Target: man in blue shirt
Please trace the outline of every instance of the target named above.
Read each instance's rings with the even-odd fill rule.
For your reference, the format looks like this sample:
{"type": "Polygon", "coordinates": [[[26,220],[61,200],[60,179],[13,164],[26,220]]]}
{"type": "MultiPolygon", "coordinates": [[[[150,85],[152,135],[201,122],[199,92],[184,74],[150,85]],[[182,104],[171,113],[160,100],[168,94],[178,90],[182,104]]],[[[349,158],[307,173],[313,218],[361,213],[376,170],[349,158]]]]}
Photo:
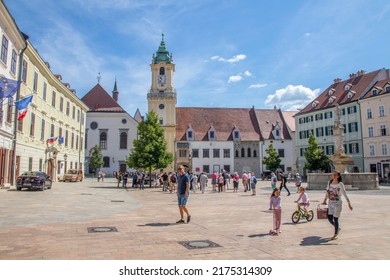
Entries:
{"type": "Polygon", "coordinates": [[[187,217],[187,223],[189,223],[191,219],[191,215],[190,215],[186,206],[187,201],[189,196],[190,183],[190,179],[188,175],[185,171],[185,170],[184,166],[180,165],[178,168],[178,184],[177,191],[178,199],[178,203],[181,219],[175,223],[185,223],[184,220],[184,213],[186,213],[187,217]]]}

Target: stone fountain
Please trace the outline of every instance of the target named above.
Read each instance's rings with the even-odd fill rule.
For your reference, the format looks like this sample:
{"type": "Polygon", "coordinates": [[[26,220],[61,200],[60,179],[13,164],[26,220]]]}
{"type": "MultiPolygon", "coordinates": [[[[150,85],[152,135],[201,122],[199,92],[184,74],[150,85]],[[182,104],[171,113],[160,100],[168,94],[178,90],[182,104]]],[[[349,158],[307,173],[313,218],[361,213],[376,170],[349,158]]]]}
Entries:
{"type": "MultiPolygon", "coordinates": [[[[342,173],[343,182],[347,190],[351,190],[354,189],[358,190],[369,189],[378,189],[378,174],[374,173],[347,173],[347,166],[353,166],[354,162],[351,157],[345,154],[343,139],[344,135],[344,128],[341,123],[340,116],[340,111],[339,104],[336,104],[335,113],[335,119],[333,128],[333,132],[335,143],[335,154],[329,157],[334,167],[334,170],[337,170],[342,173]]],[[[327,184],[330,179],[332,174],[326,173],[307,173],[307,185],[308,189],[326,189],[327,184]]]]}

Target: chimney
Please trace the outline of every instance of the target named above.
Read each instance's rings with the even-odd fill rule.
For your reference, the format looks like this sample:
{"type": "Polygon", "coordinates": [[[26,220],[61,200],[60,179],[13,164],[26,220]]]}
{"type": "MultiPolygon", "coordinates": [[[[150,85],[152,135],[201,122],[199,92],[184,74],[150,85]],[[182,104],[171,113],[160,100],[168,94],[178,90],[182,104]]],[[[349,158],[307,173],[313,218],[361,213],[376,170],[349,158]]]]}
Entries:
{"type": "Polygon", "coordinates": [[[335,80],[334,78],[334,83],[338,83],[342,81],[342,79],[340,78],[336,78],[335,80]]]}
{"type": "Polygon", "coordinates": [[[359,76],[359,71],[357,74],[353,73],[352,72],[349,76],[349,78],[355,78],[358,74],[359,76]]]}
{"type": "Polygon", "coordinates": [[[117,102],[118,102],[119,93],[117,89],[117,82],[115,78],[114,90],[113,88],[112,94],[112,98],[117,102]]]}

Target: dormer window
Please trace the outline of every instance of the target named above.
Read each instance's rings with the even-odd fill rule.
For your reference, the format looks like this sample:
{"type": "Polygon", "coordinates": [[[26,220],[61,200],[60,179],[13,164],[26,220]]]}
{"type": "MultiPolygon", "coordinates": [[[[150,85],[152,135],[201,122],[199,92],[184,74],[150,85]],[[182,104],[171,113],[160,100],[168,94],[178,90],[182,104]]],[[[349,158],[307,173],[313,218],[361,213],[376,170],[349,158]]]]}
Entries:
{"type": "Polygon", "coordinates": [[[186,137],[187,141],[194,141],[195,139],[194,131],[191,127],[187,129],[186,133],[186,137]]]}
{"type": "Polygon", "coordinates": [[[354,91],[349,91],[347,96],[349,99],[353,97],[355,93],[354,91]]]}
{"type": "Polygon", "coordinates": [[[275,139],[280,139],[281,137],[281,129],[278,123],[278,121],[275,126],[273,131],[273,135],[275,139]]]}
{"type": "Polygon", "coordinates": [[[332,103],[336,98],[334,96],[330,96],[332,97],[329,97],[328,103],[332,103]]]}
{"type": "Polygon", "coordinates": [[[385,89],[386,89],[386,93],[390,92],[390,85],[387,85],[385,89]]]}
{"type": "Polygon", "coordinates": [[[319,104],[319,101],[313,101],[312,104],[313,109],[315,107],[319,104]]]}
{"type": "Polygon", "coordinates": [[[345,91],[346,89],[346,91],[351,89],[352,85],[349,83],[347,83],[344,88],[345,91]]]}
{"type": "Polygon", "coordinates": [[[216,135],[215,130],[214,128],[210,128],[209,132],[208,130],[208,135],[209,141],[213,141],[216,140],[216,135]]]}
{"type": "Polygon", "coordinates": [[[239,141],[240,139],[240,132],[238,128],[235,128],[233,131],[233,141],[239,141]]]}
{"type": "Polygon", "coordinates": [[[330,90],[329,88],[328,94],[329,96],[333,94],[335,91],[335,89],[331,88],[330,90]]]}

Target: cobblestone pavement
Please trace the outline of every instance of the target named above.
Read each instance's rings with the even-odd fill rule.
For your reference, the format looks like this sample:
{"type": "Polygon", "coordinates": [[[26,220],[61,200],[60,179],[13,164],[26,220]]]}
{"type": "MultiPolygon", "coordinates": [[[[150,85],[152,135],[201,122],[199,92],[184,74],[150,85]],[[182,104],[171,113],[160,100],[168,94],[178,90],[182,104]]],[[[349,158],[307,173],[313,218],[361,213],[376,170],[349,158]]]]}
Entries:
{"type": "MultiPolygon", "coordinates": [[[[352,212],[344,206],[340,222],[342,230],[337,240],[329,240],[333,234],[331,225],[325,220],[319,220],[315,217],[311,222],[301,221],[296,224],[292,223],[291,216],[296,207],[294,201],[298,198],[294,188],[290,182],[291,197],[282,190],[282,233],[278,236],[268,235],[273,223],[272,214],[269,210],[270,181],[258,181],[257,196],[252,196],[241,188],[237,194],[230,189],[223,193],[214,193],[208,188],[205,194],[198,192],[190,195],[188,206],[193,218],[189,224],[176,224],[179,214],[175,195],[157,188],[143,190],[118,188],[113,179],[107,179],[103,184],[89,178],[80,183],[54,183],[52,190],[40,191],[21,191],[0,189],[0,260],[115,260],[128,259],[151,260],[291,260],[299,259],[332,260],[336,259],[351,260],[390,260],[390,187],[383,187],[374,191],[349,191],[348,194],[354,208],[352,212]]],[[[317,205],[323,200],[324,191],[309,191],[312,209],[316,210],[317,205]]]]}

